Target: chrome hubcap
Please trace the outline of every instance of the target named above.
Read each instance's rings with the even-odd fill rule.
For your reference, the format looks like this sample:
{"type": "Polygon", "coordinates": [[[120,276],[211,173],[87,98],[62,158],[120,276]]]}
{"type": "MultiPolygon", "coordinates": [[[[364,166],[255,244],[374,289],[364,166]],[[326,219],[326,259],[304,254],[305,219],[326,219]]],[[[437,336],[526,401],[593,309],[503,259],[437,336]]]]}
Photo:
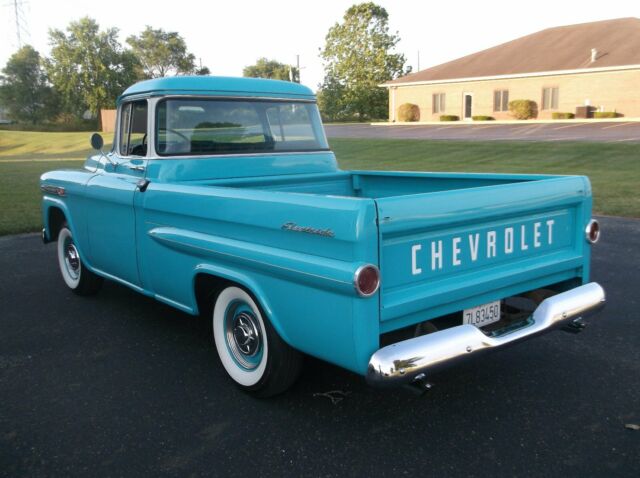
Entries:
{"type": "Polygon", "coordinates": [[[250,370],[256,368],[260,363],[262,352],[262,340],[259,323],[251,310],[243,304],[230,308],[227,312],[225,323],[225,334],[228,347],[236,362],[242,367],[250,370]]]}
{"type": "Polygon", "coordinates": [[[248,356],[254,356],[257,352],[259,344],[259,334],[253,317],[244,312],[235,317],[235,324],[233,330],[234,339],[239,350],[244,354],[248,356]]]}
{"type": "Polygon", "coordinates": [[[73,243],[69,243],[66,248],[65,253],[65,262],[69,273],[73,278],[77,278],[79,274],[80,264],[80,260],[78,251],[73,243]]]}

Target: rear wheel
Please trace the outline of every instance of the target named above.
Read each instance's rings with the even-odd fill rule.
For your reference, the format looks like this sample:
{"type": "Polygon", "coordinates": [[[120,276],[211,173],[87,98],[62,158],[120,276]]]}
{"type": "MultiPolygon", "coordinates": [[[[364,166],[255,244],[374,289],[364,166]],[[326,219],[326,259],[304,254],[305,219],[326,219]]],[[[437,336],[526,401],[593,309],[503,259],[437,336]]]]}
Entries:
{"type": "Polygon", "coordinates": [[[261,397],[272,396],[283,392],[291,386],[299,375],[301,364],[301,355],[282,340],[262,312],[260,307],[247,291],[235,286],[225,288],[218,296],[213,310],[213,335],[218,354],[227,373],[242,390],[261,397]]]}
{"type": "Polygon", "coordinates": [[[57,242],[57,252],[59,265],[62,277],[67,286],[76,293],[80,295],[92,295],[98,292],[102,285],[103,279],[87,269],[83,264],[78,250],[76,246],[71,231],[65,223],[59,231],[57,242]]]}

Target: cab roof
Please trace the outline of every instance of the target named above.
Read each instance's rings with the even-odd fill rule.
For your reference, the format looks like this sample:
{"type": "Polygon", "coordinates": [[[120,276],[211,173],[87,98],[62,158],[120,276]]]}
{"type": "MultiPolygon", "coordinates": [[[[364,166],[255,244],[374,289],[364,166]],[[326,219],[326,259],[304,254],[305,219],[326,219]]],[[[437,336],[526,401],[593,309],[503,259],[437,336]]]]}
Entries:
{"type": "Polygon", "coordinates": [[[292,82],[256,78],[205,76],[178,76],[152,79],[139,82],[128,88],[118,99],[118,105],[125,99],[132,97],[142,97],[172,95],[190,95],[231,96],[277,98],[315,100],[315,95],[308,87],[292,82]]]}

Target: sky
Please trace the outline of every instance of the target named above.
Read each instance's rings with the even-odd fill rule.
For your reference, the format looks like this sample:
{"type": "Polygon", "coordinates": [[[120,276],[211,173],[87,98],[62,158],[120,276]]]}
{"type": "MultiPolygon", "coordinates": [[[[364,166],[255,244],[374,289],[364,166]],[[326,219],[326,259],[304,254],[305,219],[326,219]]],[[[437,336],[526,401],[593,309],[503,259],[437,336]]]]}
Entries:
{"type": "MultiPolygon", "coordinates": [[[[22,34],[23,44],[30,44],[43,55],[49,54],[48,33],[49,29],[63,29],[72,21],[87,15],[95,19],[103,27],[118,27],[122,44],[129,35],[140,33],[146,25],[180,33],[185,39],[189,49],[214,75],[241,76],[243,67],[253,64],[260,56],[295,65],[296,55],[300,56],[301,82],[316,91],[323,78],[323,66],[319,54],[329,28],[341,19],[348,7],[357,2],[350,0],[329,0],[309,2],[302,0],[234,0],[180,1],[116,0],[105,1],[85,0],[16,0],[22,3],[20,16],[26,30],[22,34]]],[[[436,65],[549,27],[624,17],[640,17],[640,0],[609,0],[605,2],[590,0],[538,0],[527,2],[496,0],[471,1],[377,0],[377,4],[385,7],[389,14],[390,31],[398,33],[401,39],[396,50],[404,54],[414,71],[436,65]]],[[[4,0],[0,5],[0,67],[4,65],[17,46],[13,0],[4,0]]]]}

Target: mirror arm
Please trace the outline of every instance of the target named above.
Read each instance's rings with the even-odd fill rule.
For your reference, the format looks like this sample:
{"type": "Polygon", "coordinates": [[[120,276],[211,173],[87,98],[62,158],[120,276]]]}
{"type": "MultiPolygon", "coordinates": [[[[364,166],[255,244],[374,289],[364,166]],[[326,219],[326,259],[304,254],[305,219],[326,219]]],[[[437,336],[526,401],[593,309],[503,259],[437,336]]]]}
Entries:
{"type": "Polygon", "coordinates": [[[99,150],[99,151],[102,156],[114,167],[114,171],[116,169],[118,164],[117,162],[112,160],[109,156],[104,153],[102,149],[99,150]]]}

